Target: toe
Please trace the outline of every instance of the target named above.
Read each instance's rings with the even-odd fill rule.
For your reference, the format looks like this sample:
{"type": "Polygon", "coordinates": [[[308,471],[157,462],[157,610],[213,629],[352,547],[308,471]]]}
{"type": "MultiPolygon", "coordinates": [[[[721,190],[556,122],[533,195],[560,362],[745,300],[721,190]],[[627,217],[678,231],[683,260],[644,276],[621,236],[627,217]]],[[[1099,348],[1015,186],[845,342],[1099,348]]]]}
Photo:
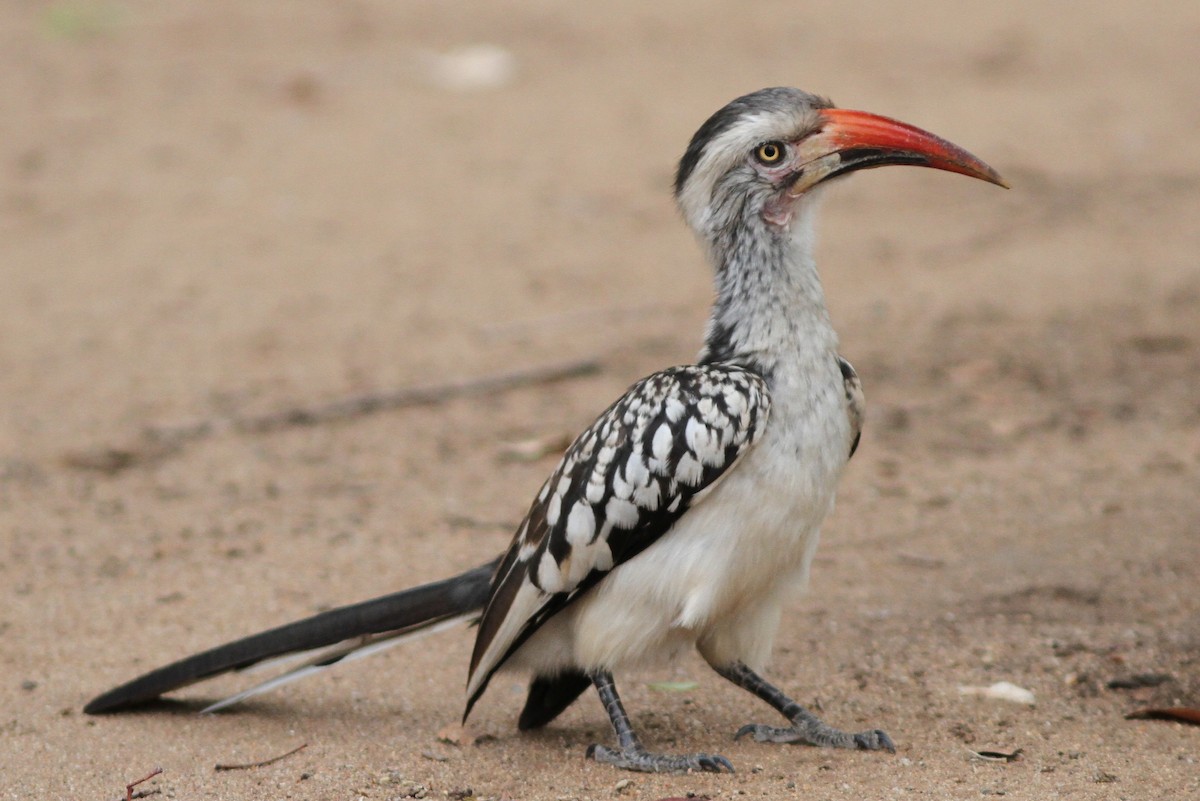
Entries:
{"type": "Polygon", "coordinates": [[[748,735],[756,734],[760,724],[746,724],[738,729],[733,738],[735,742],[748,735]]]}
{"type": "Polygon", "coordinates": [[[718,771],[719,773],[721,768],[730,773],[736,772],[732,763],[728,759],[721,755],[714,755],[710,758],[718,765],[718,771]]]}
{"type": "Polygon", "coordinates": [[[865,750],[885,750],[891,753],[895,753],[895,747],[893,742],[889,736],[882,730],[878,729],[860,733],[854,735],[854,741],[858,748],[865,750]]]}

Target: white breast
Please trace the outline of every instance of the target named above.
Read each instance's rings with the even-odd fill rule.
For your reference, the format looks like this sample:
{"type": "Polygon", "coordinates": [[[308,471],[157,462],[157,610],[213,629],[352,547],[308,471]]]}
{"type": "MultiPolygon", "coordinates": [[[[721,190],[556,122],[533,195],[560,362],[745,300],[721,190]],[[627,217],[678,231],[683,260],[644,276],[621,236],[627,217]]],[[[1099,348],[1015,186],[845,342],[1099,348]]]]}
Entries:
{"type": "Polygon", "coordinates": [[[511,660],[509,666],[544,673],[568,667],[590,670],[617,670],[667,659],[695,645],[710,662],[725,666],[736,658],[758,669],[769,656],[782,605],[790,594],[805,584],[822,521],[832,508],[837,480],[847,460],[851,435],[841,374],[833,357],[780,377],[772,389],[772,413],[763,438],[703,501],[692,507],[666,536],[614,571],[588,593],[545,624],[511,660]]]}

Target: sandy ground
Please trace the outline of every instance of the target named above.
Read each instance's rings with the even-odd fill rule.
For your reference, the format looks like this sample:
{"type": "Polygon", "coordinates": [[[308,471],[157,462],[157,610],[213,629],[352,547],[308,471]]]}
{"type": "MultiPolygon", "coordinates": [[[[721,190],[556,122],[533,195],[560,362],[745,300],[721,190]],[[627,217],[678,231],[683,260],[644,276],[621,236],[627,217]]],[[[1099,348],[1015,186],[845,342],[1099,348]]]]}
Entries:
{"type": "Polygon", "coordinates": [[[16,799],[112,799],[156,765],[164,774],[142,786],[174,799],[398,798],[416,794],[547,799],[706,797],[1200,799],[1200,728],[1122,719],[1138,706],[1200,703],[1200,4],[1040,3],[557,3],[215,2],[7,3],[0,10],[0,796],[16,799]],[[925,126],[975,151],[1011,179],[1012,192],[932,171],[886,170],[848,180],[825,204],[820,260],[835,319],[866,387],[871,419],[815,564],[812,592],[788,613],[770,675],[839,726],[886,728],[900,745],[896,756],[729,742],[736,727],[771,713],[691,660],[623,681],[625,699],[649,744],[665,750],[719,749],[741,768],[735,776],[636,777],[582,759],[585,745],[610,736],[593,697],[538,735],[514,731],[522,684],[498,679],[473,720],[492,740],[460,749],[434,737],[461,709],[469,635],[449,633],[294,686],[217,717],[192,712],[241,684],[229,679],[181,693],[184,703],[136,714],[89,719],[79,709],[91,695],[144,669],[235,636],[471,566],[499,551],[554,457],[512,462],[510,443],[573,434],[639,375],[694,357],[711,289],[705,266],[669,199],[671,167],[697,124],[733,95],[783,82],[925,126]],[[143,433],[585,358],[601,361],[599,373],[567,382],[267,433],[213,432],[170,449],[147,447],[143,433]],[[483,42],[510,52],[516,73],[506,85],[463,92],[430,79],[428,54],[483,42]],[[1007,680],[1035,692],[1034,707],[961,696],[958,687],[1007,680]],[[217,773],[213,764],[259,760],[307,743],[307,749],[267,768],[217,773]],[[1154,689],[1111,690],[1107,682],[1145,672],[1171,676],[1154,689]],[[1023,751],[1012,764],[975,761],[966,749],[1023,751]],[[663,679],[698,684],[672,693],[648,686],[663,679]]]}

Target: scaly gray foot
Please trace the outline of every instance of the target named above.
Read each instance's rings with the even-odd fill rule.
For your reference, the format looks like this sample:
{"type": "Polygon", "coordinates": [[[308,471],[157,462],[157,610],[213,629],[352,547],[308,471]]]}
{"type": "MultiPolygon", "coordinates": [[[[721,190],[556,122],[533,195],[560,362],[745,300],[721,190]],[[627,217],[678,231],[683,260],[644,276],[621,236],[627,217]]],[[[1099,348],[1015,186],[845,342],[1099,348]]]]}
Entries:
{"type": "Polygon", "coordinates": [[[786,695],[739,660],[727,665],[713,667],[720,675],[764,700],[791,722],[791,727],[777,727],[760,724],[749,724],[739,729],[734,736],[735,741],[749,734],[758,742],[791,743],[803,743],[815,746],[878,751],[882,749],[895,754],[895,747],[890,737],[883,731],[876,729],[858,733],[847,733],[828,725],[786,695]]]}
{"type": "Polygon", "coordinates": [[[711,755],[702,753],[677,755],[651,753],[639,748],[635,749],[618,750],[602,745],[594,744],[587,749],[587,756],[601,763],[608,764],[624,769],[640,772],[655,773],[719,772],[723,770],[733,773],[734,769],[730,761],[722,755],[711,755]]]}
{"type": "Polygon", "coordinates": [[[822,747],[870,750],[884,750],[895,754],[895,746],[891,739],[884,731],[877,729],[856,733],[843,732],[817,720],[808,720],[801,718],[791,727],[777,727],[760,724],[749,724],[740,728],[734,736],[735,741],[747,735],[752,735],[756,742],[787,743],[802,743],[822,747]]]}

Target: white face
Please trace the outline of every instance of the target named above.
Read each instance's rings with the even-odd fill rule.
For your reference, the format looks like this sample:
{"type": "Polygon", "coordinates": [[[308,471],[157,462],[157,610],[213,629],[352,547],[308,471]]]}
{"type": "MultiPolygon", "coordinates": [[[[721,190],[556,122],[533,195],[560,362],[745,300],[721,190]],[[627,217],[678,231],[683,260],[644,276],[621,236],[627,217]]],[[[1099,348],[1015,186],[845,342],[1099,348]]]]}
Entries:
{"type": "Polygon", "coordinates": [[[676,197],[687,222],[702,236],[731,222],[731,216],[752,214],[774,226],[787,225],[792,218],[791,209],[796,200],[786,192],[800,156],[798,142],[821,126],[818,109],[805,102],[791,107],[745,114],[707,143],[676,197]]]}

